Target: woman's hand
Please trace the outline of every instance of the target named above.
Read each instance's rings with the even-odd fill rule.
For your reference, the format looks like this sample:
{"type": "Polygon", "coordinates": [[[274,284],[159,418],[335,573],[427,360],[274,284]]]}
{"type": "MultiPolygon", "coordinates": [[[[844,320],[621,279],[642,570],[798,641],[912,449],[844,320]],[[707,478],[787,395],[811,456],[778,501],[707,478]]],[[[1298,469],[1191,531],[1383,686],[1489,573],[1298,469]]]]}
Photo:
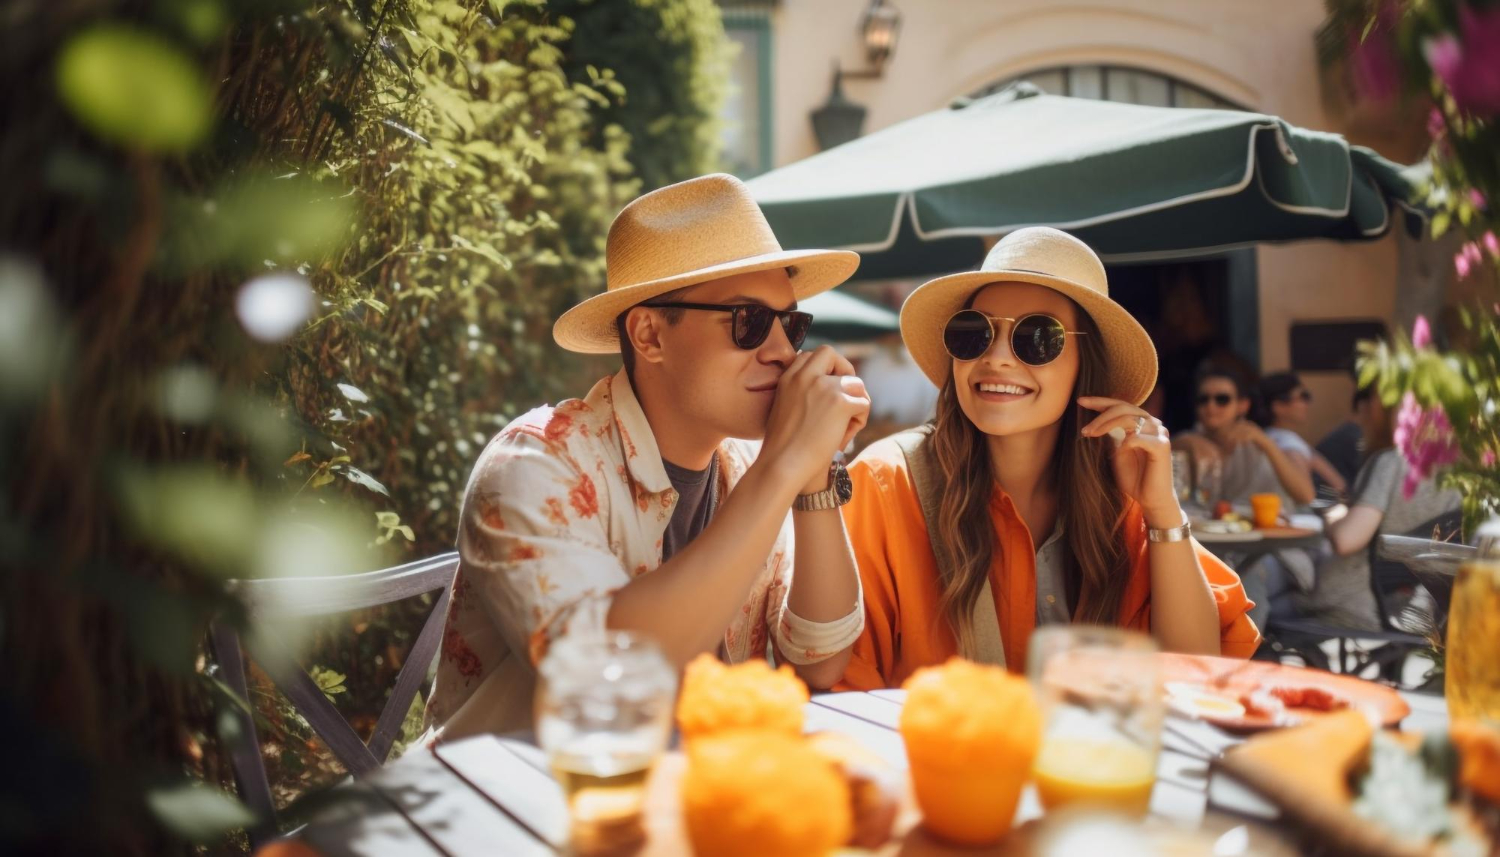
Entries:
{"type": "Polygon", "coordinates": [[[1263,451],[1275,444],[1261,427],[1251,420],[1242,418],[1227,430],[1226,439],[1236,446],[1240,444],[1247,444],[1257,447],[1263,451]]]}
{"type": "Polygon", "coordinates": [[[1081,435],[1090,438],[1106,438],[1115,428],[1124,433],[1123,440],[1114,444],[1112,461],[1117,482],[1123,492],[1142,507],[1148,527],[1159,529],[1180,527],[1186,519],[1180,507],[1173,482],[1170,437],[1162,423],[1142,409],[1121,400],[1102,397],[1080,397],[1078,405],[1101,414],[1082,428],[1081,435]]]}

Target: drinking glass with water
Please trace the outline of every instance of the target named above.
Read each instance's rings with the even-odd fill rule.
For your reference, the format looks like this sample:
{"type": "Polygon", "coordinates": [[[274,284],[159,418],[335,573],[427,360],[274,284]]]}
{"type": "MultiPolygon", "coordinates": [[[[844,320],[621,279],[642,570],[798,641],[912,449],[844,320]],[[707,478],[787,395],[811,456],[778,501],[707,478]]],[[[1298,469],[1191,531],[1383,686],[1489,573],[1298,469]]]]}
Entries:
{"type": "Polygon", "coordinates": [[[540,679],[536,701],[537,737],[557,781],[562,785],[569,805],[571,850],[580,855],[628,853],[645,841],[644,810],[646,781],[654,762],[663,752],[669,739],[677,676],[656,644],[644,636],[626,632],[607,632],[599,634],[565,637],[554,643],[539,667],[540,679]]]}

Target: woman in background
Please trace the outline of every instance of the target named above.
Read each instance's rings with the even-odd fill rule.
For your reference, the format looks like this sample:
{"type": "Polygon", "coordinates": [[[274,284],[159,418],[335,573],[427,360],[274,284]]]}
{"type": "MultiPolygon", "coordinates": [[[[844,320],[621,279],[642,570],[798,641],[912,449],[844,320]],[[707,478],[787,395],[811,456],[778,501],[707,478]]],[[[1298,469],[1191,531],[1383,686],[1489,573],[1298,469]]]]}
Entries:
{"type": "Polygon", "coordinates": [[[1221,475],[1214,500],[1226,500],[1232,503],[1245,503],[1253,493],[1274,493],[1282,496],[1284,507],[1305,506],[1315,498],[1315,491],[1309,470],[1291,458],[1270,436],[1248,417],[1252,402],[1251,392],[1244,379],[1230,368],[1209,366],[1200,371],[1196,382],[1198,423],[1193,430],[1175,435],[1172,447],[1189,451],[1194,461],[1195,472],[1202,474],[1207,464],[1220,461],[1221,475]]]}
{"type": "Polygon", "coordinates": [[[1345,479],[1331,463],[1309,445],[1300,433],[1306,427],[1312,396],[1296,374],[1289,372],[1271,374],[1262,379],[1260,389],[1263,411],[1261,423],[1272,441],[1295,462],[1307,469],[1314,478],[1329,486],[1336,495],[1343,496],[1348,487],[1345,479]]]}

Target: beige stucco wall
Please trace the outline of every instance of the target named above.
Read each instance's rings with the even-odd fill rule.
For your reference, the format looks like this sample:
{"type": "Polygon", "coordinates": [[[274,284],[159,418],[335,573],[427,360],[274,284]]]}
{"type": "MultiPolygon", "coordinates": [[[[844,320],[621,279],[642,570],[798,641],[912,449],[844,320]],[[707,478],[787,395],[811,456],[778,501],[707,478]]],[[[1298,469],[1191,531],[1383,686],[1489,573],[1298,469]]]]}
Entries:
{"type": "MultiPolygon", "coordinates": [[[[880,79],[845,81],[845,95],[868,108],[867,133],[936,108],[983,85],[1042,67],[1074,63],[1107,63],[1139,67],[1173,75],[1256,110],[1278,115],[1297,125],[1342,133],[1385,152],[1389,141],[1358,137],[1326,111],[1321,97],[1313,35],[1324,15],[1322,0],[1116,0],[1112,2],[1047,2],[1043,0],[889,0],[902,12],[902,27],[896,51],[880,79]]],[[[1372,244],[1348,245],[1319,242],[1259,249],[1262,370],[1274,371],[1288,366],[1288,328],[1293,320],[1390,317],[1395,306],[1398,260],[1394,237],[1372,244]]],[[[866,66],[859,28],[868,0],[782,0],[774,15],[773,131],[776,164],[786,164],[817,151],[808,114],[826,101],[834,58],[848,69],[866,66]]],[[[1315,394],[1313,435],[1317,435],[1343,417],[1353,387],[1344,377],[1325,375],[1306,379],[1315,394]]]]}

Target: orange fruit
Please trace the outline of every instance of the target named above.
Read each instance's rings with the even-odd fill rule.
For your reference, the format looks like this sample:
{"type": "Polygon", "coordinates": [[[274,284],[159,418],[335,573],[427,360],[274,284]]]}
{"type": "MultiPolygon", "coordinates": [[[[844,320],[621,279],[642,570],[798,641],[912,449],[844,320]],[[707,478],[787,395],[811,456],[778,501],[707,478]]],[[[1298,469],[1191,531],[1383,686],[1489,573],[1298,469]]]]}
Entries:
{"type": "Polygon", "coordinates": [[[698,737],[738,729],[767,729],[795,736],[802,733],[804,719],[804,707],[810,698],[807,688],[788,665],[774,670],[762,659],[729,666],[708,654],[702,654],[687,665],[677,706],[677,721],[684,739],[691,740],[698,737]]]}
{"type": "Polygon", "coordinates": [[[942,666],[920,669],[902,686],[909,692],[900,720],[900,731],[905,740],[913,788],[927,828],[938,836],[965,845],[984,845],[996,842],[1009,832],[1021,792],[1028,780],[1041,738],[1041,714],[1028,681],[997,668],[954,658],[942,666]]]}
{"type": "Polygon", "coordinates": [[[695,854],[705,857],[761,857],[768,854],[789,857],[822,857],[843,845],[852,835],[851,798],[848,785],[832,764],[800,738],[773,731],[744,730],[699,738],[688,747],[688,766],[681,782],[684,822],[695,854]]]}

